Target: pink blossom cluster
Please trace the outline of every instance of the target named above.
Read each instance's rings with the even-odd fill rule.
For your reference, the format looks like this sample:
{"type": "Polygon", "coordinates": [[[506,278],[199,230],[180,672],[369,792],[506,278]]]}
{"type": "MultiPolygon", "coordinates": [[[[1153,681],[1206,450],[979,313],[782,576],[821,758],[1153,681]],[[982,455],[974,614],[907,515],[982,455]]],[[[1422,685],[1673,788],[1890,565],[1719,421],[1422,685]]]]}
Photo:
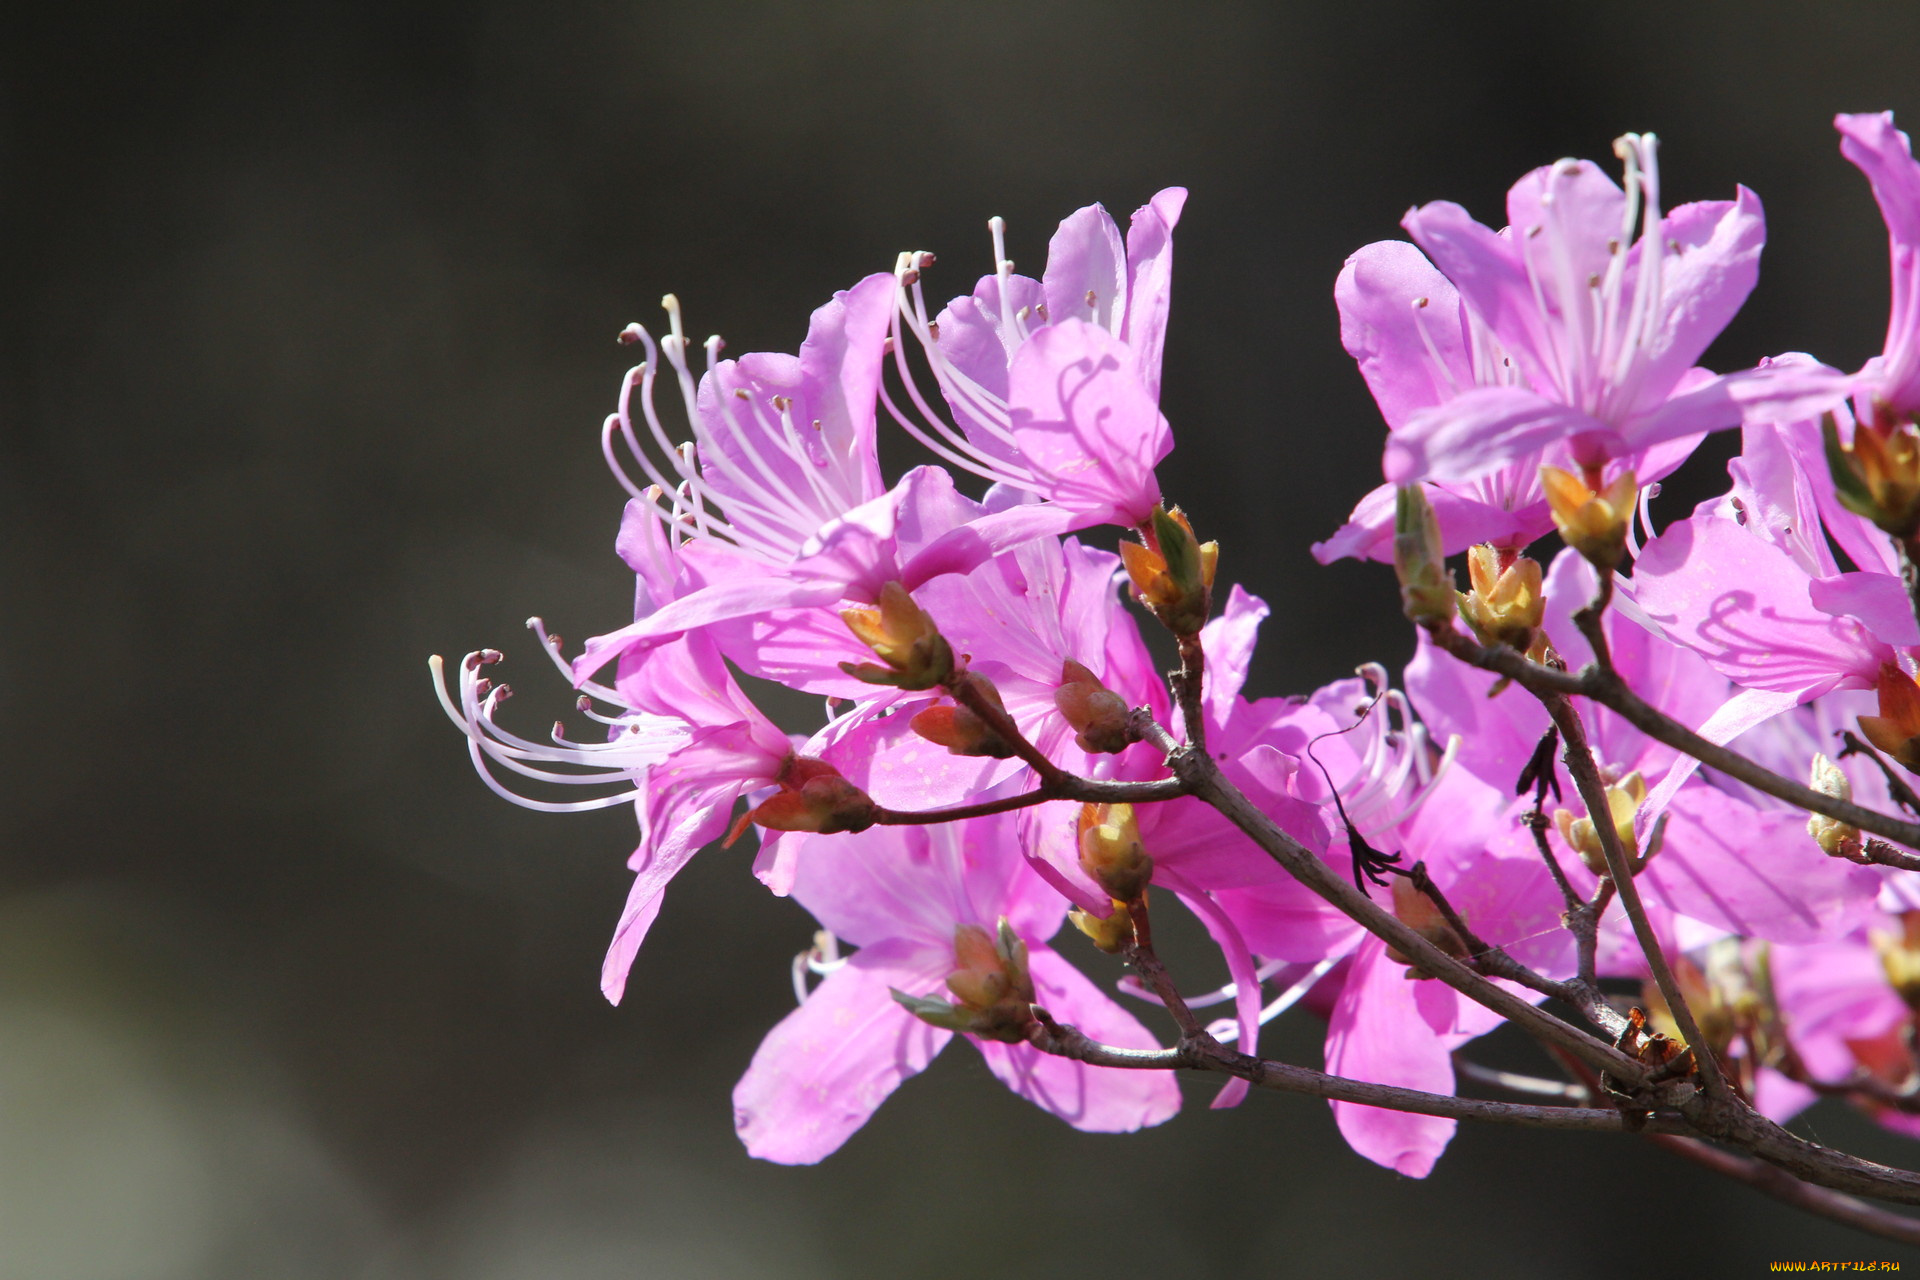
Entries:
{"type": "MultiPolygon", "coordinates": [[[[1871,180],[1893,244],[1893,306],[1884,353],[1850,374],[1797,352],[1726,374],[1696,363],[1756,285],[1765,226],[1755,194],[1662,209],[1654,138],[1621,139],[1622,183],[1589,161],[1561,160],[1515,183],[1499,230],[1444,202],[1409,211],[1403,240],[1359,249],[1334,284],[1343,337],[1388,426],[1384,481],[1315,554],[1397,562],[1421,647],[1397,676],[1374,664],[1304,697],[1248,697],[1244,686],[1266,604],[1240,587],[1213,591],[1217,551],[1164,498],[1154,471],[1174,442],[1158,404],[1180,189],[1161,191],[1122,228],[1097,204],[1061,222],[1039,277],[1017,274],[993,222],[994,269],[936,312],[927,299],[933,257],[910,253],[815,310],[800,351],[725,358],[715,337],[695,360],[673,297],[664,334],[633,325],[621,337],[640,351],[600,440],[628,500],[616,548],[637,579],[634,618],[568,658],[540,631],[593,729],[527,739],[498,722],[497,651],[471,653],[439,690],[487,786],[525,806],[556,812],[632,804],[640,823],[631,886],[600,980],[614,1002],[676,873],[697,853],[745,859],[736,842],[757,831],[753,875],[818,921],[793,970],[797,1007],[768,1033],[734,1092],[737,1130],[752,1155],[791,1164],[822,1160],[957,1034],[1011,1090],[1083,1131],[1124,1132],[1169,1120],[1181,1103],[1172,1073],[1094,1064],[1048,1050],[1036,1027],[1063,1023],[1116,1050],[1155,1050],[1166,1036],[1140,1020],[1168,1002],[1138,975],[1096,983],[1081,968],[1143,949],[1147,904],[1182,903],[1217,946],[1223,986],[1184,992],[1189,1007],[1223,1012],[1206,1033],[1254,1056],[1263,1025],[1299,1005],[1325,1016],[1327,1074],[1452,1096],[1458,1051],[1504,1020],[1424,969],[1289,872],[1216,805],[1179,789],[1164,738],[1205,755],[1276,827],[1446,953],[1465,957],[1482,941],[1555,983],[1582,973],[1570,903],[1601,904],[1591,963],[1611,993],[1678,1037],[1608,876],[1599,822],[1632,854],[1639,899],[1715,1054],[1761,1114],[1785,1120],[1823,1092],[1846,1092],[1892,1125],[1919,1131],[1915,1011],[1920,1008],[1920,878],[1865,852],[1871,839],[1708,768],[1599,701],[1576,696],[1611,811],[1584,809],[1555,760],[1542,702],[1437,643],[1457,611],[1479,641],[1565,672],[1602,662],[1662,717],[1826,794],[1891,813],[1920,760],[1920,638],[1910,553],[1920,524],[1920,169],[1889,115],[1840,116],[1843,151],[1871,180]],[[1727,494],[1657,531],[1647,501],[1709,431],[1742,431],[1727,494]],[[746,690],[766,680],[825,700],[825,721],[803,735],[778,727],[746,690]],[[888,477],[878,438],[898,428],[937,461],[888,477]],[[1148,630],[1172,633],[1184,665],[1172,693],[1149,650],[1148,630]],[[1543,569],[1523,553],[1556,530],[1565,545],[1543,569]],[[1472,583],[1458,596],[1442,558],[1464,552],[1472,583]]],[[[1430,1172],[1457,1120],[1336,1100],[1339,1129],[1363,1156],[1413,1177],[1430,1172]]],[[[1232,1077],[1212,1105],[1235,1105],[1249,1084],[1232,1077]]]]}

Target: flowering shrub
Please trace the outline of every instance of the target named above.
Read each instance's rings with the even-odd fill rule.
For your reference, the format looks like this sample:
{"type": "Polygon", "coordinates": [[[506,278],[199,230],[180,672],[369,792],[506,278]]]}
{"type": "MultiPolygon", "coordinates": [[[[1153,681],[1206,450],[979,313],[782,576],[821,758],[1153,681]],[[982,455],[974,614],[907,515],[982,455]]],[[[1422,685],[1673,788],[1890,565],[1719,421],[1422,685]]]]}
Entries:
{"type": "Polygon", "coordinates": [[[1426,1176],[1463,1118],[1571,1129],[1639,1132],[1797,1204],[1910,1240],[1916,1224],[1840,1193],[1920,1204],[1920,1176],[1827,1151],[1778,1127],[1820,1095],[1844,1096],[1892,1129],[1920,1130],[1920,799],[1905,779],[1920,763],[1920,166],[1888,115],[1839,117],[1843,152],[1871,181],[1892,241],[1893,306],[1884,353],[1850,374],[1798,353],[1720,375],[1695,363],[1756,284],[1765,225],[1754,193],[1662,211],[1654,138],[1622,137],[1620,186],[1592,163],[1564,159],[1520,179],[1498,231],[1441,202],[1410,211],[1403,241],[1360,248],[1335,282],[1342,336],[1386,419],[1385,480],[1315,554],[1392,562],[1419,652],[1397,679],[1376,664],[1301,699],[1243,696],[1264,603],[1216,581],[1221,553],[1162,492],[1154,470],[1174,441],[1158,406],[1180,190],[1162,191],[1121,228],[1097,205],[1062,221],[1039,278],[1016,274],[993,222],[994,269],[936,313],[927,300],[933,256],[911,252],[816,310],[800,353],[694,359],[673,297],[665,334],[626,330],[641,355],[600,438],[629,499],[616,549],[638,577],[635,618],[569,658],[534,622],[595,730],[529,741],[498,724],[497,651],[476,651],[436,685],[489,788],[542,811],[634,805],[641,835],[601,986],[614,1001],[675,874],[701,848],[759,830],[754,875],[815,914],[821,929],[793,967],[797,1008],[769,1033],[735,1091],[737,1129],[752,1155],[793,1164],[824,1159],[957,1033],[1010,1089],[1082,1130],[1123,1132],[1167,1121],[1179,1107],[1174,1069],[1219,1075],[1218,1108],[1259,1086],[1326,1097],[1356,1152],[1407,1175],[1426,1176]],[[1648,501],[1709,431],[1742,431],[1727,494],[1656,531],[1648,501]],[[1176,900],[1206,927],[1233,980],[1205,994],[1176,983],[1153,946],[1153,919],[1176,900]],[[1328,1014],[1324,1071],[1261,1059],[1260,1027],[1306,998],[1328,1014]],[[736,671],[826,698],[827,722],[810,736],[789,736],[752,703],[736,671]],[[1549,1077],[1487,1071],[1462,1050],[1506,1021],[1538,1041],[1549,1077]],[[879,466],[878,433],[899,428],[941,460],[890,480],[879,466]],[[1133,971],[1108,995],[1061,956],[1075,946],[1118,955],[1133,971]],[[1140,631],[1144,621],[1170,632],[1180,667],[1162,682],[1140,631]],[[1117,555],[1073,536],[1109,524],[1124,531],[1117,555]],[[1172,1047],[1135,1017],[1153,1005],[1171,1021],[1172,1047]],[[1551,532],[1564,546],[1543,564],[1526,553],[1551,532]]]}

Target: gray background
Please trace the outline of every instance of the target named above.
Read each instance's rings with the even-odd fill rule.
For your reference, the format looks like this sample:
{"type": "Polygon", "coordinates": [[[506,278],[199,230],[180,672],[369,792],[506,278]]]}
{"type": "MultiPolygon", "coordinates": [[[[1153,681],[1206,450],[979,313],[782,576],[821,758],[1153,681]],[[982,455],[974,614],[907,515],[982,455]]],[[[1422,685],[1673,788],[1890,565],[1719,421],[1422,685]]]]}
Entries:
{"type": "MultiPolygon", "coordinates": [[[[597,996],[597,963],[624,894],[632,816],[543,817],[489,797],[429,695],[424,656],[502,646],[524,729],[571,709],[520,622],[536,611],[573,639],[617,625],[632,588],[610,548],[621,502],[595,444],[626,359],[610,339],[670,289],[735,351],[794,348],[811,307],[908,246],[941,253],[936,291],[961,292],[989,260],[984,218],[1007,216],[1014,259],[1037,270],[1054,222],[1096,198],[1122,217],[1162,184],[1187,184],[1164,402],[1180,442],[1161,477],[1225,549],[1223,572],[1273,601],[1252,691],[1295,692],[1410,647],[1384,569],[1314,566],[1306,551],[1375,479],[1381,428],[1338,340],[1329,288],[1343,258],[1420,200],[1454,197],[1496,226],[1509,182],[1564,153],[1604,160],[1621,130],[1659,131],[1669,202],[1759,190],[1772,226],[1761,290],[1710,357],[1723,369],[1795,347],[1850,365],[1878,348],[1885,312],[1885,240],[1863,181],[1837,157],[1830,113],[1891,107],[1920,124],[1913,70],[1920,11],[1910,4],[1474,5],[1358,0],[1338,4],[342,3],[15,5],[0,50],[0,779],[0,1275],[11,1277],[508,1277],[1150,1274],[1483,1275],[1756,1274],[1770,1258],[1897,1257],[1623,1139],[1464,1131],[1429,1182],[1400,1180],[1345,1151],[1322,1104],[1271,1095],[1216,1115],[1198,1090],[1177,1122],[1136,1139],[1086,1138],[1011,1098],[957,1045],[821,1169],[754,1164],[732,1137],[728,1093],[762,1032],[792,1004],[784,967],[810,926],[748,878],[744,851],[704,855],[677,885],[618,1011],[597,996]]],[[[1822,1139],[1911,1163],[1912,1150],[1836,1107],[1810,1119],[1822,1139]]],[[[1320,1025],[1296,1013],[1273,1044],[1315,1062],[1320,1025]]],[[[1487,1051],[1533,1067],[1523,1044],[1487,1051]]]]}

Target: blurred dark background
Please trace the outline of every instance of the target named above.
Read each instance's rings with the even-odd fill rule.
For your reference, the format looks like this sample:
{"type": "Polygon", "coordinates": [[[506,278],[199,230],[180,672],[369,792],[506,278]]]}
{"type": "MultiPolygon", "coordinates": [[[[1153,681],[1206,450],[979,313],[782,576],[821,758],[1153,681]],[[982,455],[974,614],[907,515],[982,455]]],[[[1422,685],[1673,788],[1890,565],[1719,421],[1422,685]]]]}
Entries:
{"type": "MultiPolygon", "coordinates": [[[[537,611],[574,640],[622,622],[632,585],[610,548],[621,502],[595,438],[627,360],[612,336],[676,290],[695,334],[724,331],[733,351],[794,348],[813,306],[911,246],[938,250],[937,294],[962,292],[988,264],[987,216],[1008,218],[1013,258],[1036,271],[1056,220],[1095,199],[1122,218],[1163,184],[1187,184],[1164,400],[1180,441],[1161,478],[1225,550],[1225,571],[1274,603],[1252,690],[1292,693],[1410,648],[1384,568],[1314,565],[1307,552],[1376,478],[1381,427],[1338,341],[1330,287],[1343,258],[1420,200],[1454,197],[1497,226],[1507,184],[1566,153],[1605,161],[1622,130],[1660,132],[1668,203],[1757,189],[1772,223],[1761,289],[1710,358],[1724,369],[1791,348],[1851,366],[1878,348],[1886,309],[1885,239],[1863,180],[1837,157],[1832,112],[1892,108],[1920,123],[1920,6],[1885,2],[1550,5],[1348,0],[1344,3],[341,3],[16,5],[0,47],[0,778],[0,1274],[11,1278],[1160,1275],[1614,1276],[1643,1268],[1748,1275],[1772,1259],[1898,1256],[1620,1138],[1465,1130],[1429,1182],[1401,1180],[1348,1153],[1321,1103],[1270,1095],[1216,1115],[1198,1089],[1176,1123],[1135,1139],[1086,1138],[1005,1094],[964,1047],[951,1050],[822,1168],[789,1170],[749,1162],[733,1138],[728,1093],[762,1033],[792,1004],[785,965],[810,937],[804,913],[756,888],[742,852],[703,856],[677,885],[618,1011],[596,994],[597,964],[624,895],[632,815],[532,815],[487,795],[428,691],[426,654],[503,647],[528,728],[572,707],[520,622],[537,611]]],[[[1915,1153],[1842,1109],[1805,1122],[1823,1140],[1910,1165],[1915,1153]]],[[[1297,1012],[1272,1044],[1313,1063],[1321,1027],[1297,1012]]]]}

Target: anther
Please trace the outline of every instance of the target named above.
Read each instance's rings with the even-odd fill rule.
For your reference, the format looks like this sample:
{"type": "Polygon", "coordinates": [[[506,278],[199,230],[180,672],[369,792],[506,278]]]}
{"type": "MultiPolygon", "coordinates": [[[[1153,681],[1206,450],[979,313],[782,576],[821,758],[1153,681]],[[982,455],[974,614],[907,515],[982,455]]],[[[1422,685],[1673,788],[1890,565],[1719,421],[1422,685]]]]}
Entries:
{"type": "Polygon", "coordinates": [[[616,341],[621,345],[632,345],[641,341],[641,326],[637,323],[631,323],[617,334],[616,341]]]}

